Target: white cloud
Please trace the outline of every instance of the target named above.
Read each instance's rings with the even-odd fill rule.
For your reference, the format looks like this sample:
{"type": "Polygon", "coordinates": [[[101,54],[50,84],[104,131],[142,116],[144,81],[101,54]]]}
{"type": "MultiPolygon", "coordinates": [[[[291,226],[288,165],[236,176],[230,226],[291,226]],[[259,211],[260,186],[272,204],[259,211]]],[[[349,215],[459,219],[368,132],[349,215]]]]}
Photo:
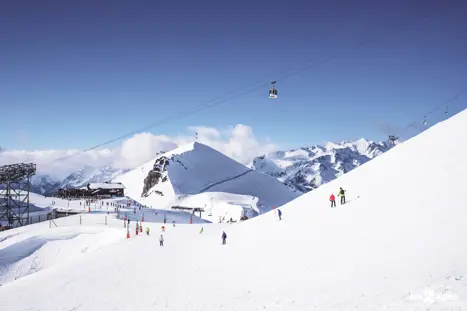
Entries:
{"type": "Polygon", "coordinates": [[[115,160],[113,165],[117,167],[128,168],[132,168],[151,160],[158,152],[171,150],[177,147],[178,145],[174,140],[167,136],[162,135],[158,136],[148,133],[139,133],[129,139],[125,140],[117,150],[115,150],[115,160]]]}
{"type": "Polygon", "coordinates": [[[274,151],[278,148],[268,138],[263,143],[256,138],[251,127],[239,124],[234,127],[223,130],[204,126],[188,127],[190,135],[179,135],[172,137],[164,135],[155,135],[151,133],[139,133],[126,140],[119,146],[113,149],[99,149],[80,154],[80,150],[41,150],[37,151],[17,150],[0,150],[0,165],[23,162],[36,163],[38,168],[38,173],[47,174],[58,179],[64,178],[70,174],[86,165],[99,167],[107,165],[118,168],[134,168],[156,157],[157,152],[172,150],[177,147],[194,141],[196,131],[198,135],[198,142],[205,144],[248,166],[253,158],[262,154],[274,151]],[[54,161],[60,158],[64,159],[54,161]]]}
{"type": "Polygon", "coordinates": [[[198,141],[211,147],[219,151],[243,164],[249,165],[252,159],[257,156],[274,151],[278,148],[276,145],[272,143],[268,138],[266,142],[261,142],[256,139],[251,127],[241,124],[239,124],[223,132],[223,133],[215,129],[202,127],[192,127],[191,130],[198,132],[198,141]]]}
{"type": "Polygon", "coordinates": [[[221,132],[218,130],[214,128],[199,126],[197,127],[189,127],[188,129],[193,132],[198,134],[198,137],[209,137],[215,139],[219,139],[221,136],[221,132]]]}

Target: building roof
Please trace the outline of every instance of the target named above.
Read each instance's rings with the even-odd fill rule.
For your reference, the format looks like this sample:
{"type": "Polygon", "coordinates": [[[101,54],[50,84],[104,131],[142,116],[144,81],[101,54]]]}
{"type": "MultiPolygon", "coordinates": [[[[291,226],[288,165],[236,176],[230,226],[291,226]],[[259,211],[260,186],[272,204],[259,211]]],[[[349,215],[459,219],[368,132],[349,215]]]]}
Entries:
{"type": "MultiPolygon", "coordinates": [[[[90,189],[125,189],[125,187],[120,183],[90,183],[89,185],[90,189]]],[[[83,189],[87,189],[87,186],[83,187],[81,188],[83,189]]]]}

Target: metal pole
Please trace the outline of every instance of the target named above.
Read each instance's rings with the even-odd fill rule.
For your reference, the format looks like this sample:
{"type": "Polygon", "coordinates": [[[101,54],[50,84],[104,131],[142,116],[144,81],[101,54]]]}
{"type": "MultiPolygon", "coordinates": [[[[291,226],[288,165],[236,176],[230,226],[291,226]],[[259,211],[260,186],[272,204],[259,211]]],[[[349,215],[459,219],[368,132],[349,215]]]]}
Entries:
{"type": "Polygon", "coordinates": [[[80,226],[82,223],[82,216],[80,214],[80,226]]]}
{"type": "Polygon", "coordinates": [[[31,175],[28,175],[27,178],[27,204],[26,202],[27,206],[27,220],[29,217],[29,212],[30,202],[29,197],[30,187],[31,175]]]}
{"type": "Polygon", "coordinates": [[[107,216],[105,216],[105,225],[107,225],[107,216]]]}

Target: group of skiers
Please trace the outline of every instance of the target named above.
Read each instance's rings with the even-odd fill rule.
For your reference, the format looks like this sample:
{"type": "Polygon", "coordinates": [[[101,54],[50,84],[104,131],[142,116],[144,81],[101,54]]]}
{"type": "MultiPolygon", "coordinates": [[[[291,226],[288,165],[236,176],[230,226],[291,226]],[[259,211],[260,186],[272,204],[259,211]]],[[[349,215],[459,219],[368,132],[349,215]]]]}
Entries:
{"type": "MultiPolygon", "coordinates": [[[[337,195],[341,197],[341,205],[345,204],[346,203],[345,194],[346,190],[344,190],[341,186],[340,188],[337,195]]],[[[334,194],[331,194],[330,198],[329,199],[331,203],[331,208],[332,208],[336,207],[336,203],[335,201],[336,199],[334,194]]],[[[221,235],[222,245],[226,245],[227,235],[224,230],[221,235]]],[[[164,246],[164,238],[162,233],[159,238],[160,246],[164,246]]],[[[277,209],[279,220],[282,220],[282,211],[279,209],[277,209]]],[[[149,235],[150,231],[150,227],[146,227],[146,234],[149,235]]],[[[201,235],[204,231],[204,227],[201,227],[200,233],[201,235]]],[[[165,226],[162,226],[161,229],[162,232],[165,232],[165,226]]],[[[173,227],[175,227],[175,221],[173,221],[173,227]]],[[[130,219],[128,219],[128,226],[130,222],[130,219]]]]}
{"type": "MultiPolygon", "coordinates": [[[[227,236],[224,230],[221,237],[222,241],[223,246],[226,243],[227,236]]],[[[160,246],[163,246],[164,244],[164,238],[162,233],[159,238],[160,246]]],[[[150,233],[150,228],[148,227],[146,227],[146,234],[149,235],[150,233]]],[[[165,232],[165,226],[162,226],[161,229],[162,232],[165,232]]],[[[201,227],[200,234],[204,232],[204,227],[201,227]]],[[[175,227],[175,221],[173,221],[173,227],[175,227]]],[[[129,223],[129,218],[128,220],[128,225],[129,223]]]]}
{"type": "MultiPolygon", "coordinates": [[[[341,205],[345,204],[346,200],[345,199],[345,194],[346,190],[344,190],[341,186],[338,192],[338,196],[342,197],[341,198],[341,205]]],[[[330,199],[331,204],[331,208],[337,207],[336,206],[335,198],[334,194],[331,194],[330,199]]]]}
{"type": "MultiPolygon", "coordinates": [[[[164,240],[163,234],[161,234],[159,238],[160,246],[163,246],[164,240]]],[[[150,233],[150,228],[148,227],[146,227],[146,234],[149,235],[150,233]]],[[[161,228],[162,232],[165,232],[165,228],[163,225],[161,228]]]]}

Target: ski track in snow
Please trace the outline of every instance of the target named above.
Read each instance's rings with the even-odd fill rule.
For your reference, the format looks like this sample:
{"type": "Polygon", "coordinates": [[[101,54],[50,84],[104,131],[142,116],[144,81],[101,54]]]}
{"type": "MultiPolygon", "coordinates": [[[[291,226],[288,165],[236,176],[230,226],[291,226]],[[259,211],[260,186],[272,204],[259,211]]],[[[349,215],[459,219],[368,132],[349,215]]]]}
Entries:
{"type": "Polygon", "coordinates": [[[254,171],[255,170],[249,170],[247,171],[232,177],[224,180],[213,183],[209,185],[198,191],[198,193],[206,192],[207,191],[211,188],[213,187],[229,181],[231,181],[238,178],[243,176],[254,171]]]}

